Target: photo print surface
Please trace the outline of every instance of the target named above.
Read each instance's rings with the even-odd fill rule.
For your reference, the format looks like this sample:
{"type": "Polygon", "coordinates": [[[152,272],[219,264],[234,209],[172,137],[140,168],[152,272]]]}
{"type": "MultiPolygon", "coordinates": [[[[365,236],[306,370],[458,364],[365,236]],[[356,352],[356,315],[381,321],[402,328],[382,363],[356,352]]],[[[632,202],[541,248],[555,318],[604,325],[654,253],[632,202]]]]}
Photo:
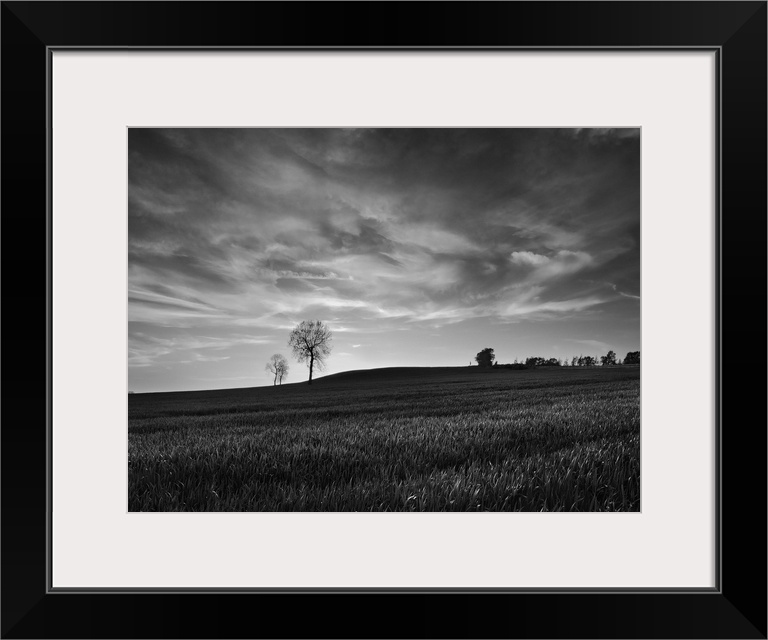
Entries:
{"type": "Polygon", "coordinates": [[[290,128],[129,128],[128,133],[128,511],[374,511],[640,511],[640,128],[290,128]]]}

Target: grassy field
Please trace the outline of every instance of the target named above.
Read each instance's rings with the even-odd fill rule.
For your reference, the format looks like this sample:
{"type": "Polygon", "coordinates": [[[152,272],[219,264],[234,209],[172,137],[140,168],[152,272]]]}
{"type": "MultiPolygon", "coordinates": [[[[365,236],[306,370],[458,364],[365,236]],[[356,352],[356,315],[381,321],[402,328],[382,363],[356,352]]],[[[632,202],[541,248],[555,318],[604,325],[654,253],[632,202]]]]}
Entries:
{"type": "Polygon", "coordinates": [[[314,383],[216,391],[129,395],[129,511],[638,511],[640,507],[640,436],[639,367],[561,368],[516,371],[467,368],[381,369],[318,378],[314,383]]]}

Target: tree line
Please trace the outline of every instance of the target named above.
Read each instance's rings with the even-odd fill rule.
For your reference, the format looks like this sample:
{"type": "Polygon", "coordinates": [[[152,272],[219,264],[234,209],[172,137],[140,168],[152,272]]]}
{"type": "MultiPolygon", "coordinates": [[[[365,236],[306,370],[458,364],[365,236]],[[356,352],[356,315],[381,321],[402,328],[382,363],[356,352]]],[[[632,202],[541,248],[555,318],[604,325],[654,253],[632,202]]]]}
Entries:
{"type": "Polygon", "coordinates": [[[640,351],[634,351],[628,352],[624,359],[617,359],[617,354],[611,349],[606,355],[597,357],[580,355],[570,358],[544,358],[535,356],[529,357],[522,361],[515,360],[512,364],[501,364],[496,362],[493,348],[486,348],[477,353],[475,360],[478,366],[482,367],[525,369],[541,367],[576,366],[582,367],[628,365],[640,365],[640,351]]]}
{"type": "MultiPolygon", "coordinates": [[[[308,384],[312,384],[313,373],[315,369],[322,370],[331,351],[332,333],[327,325],[316,319],[315,321],[302,321],[290,333],[288,343],[294,357],[300,362],[306,362],[309,370],[308,384]]],[[[528,357],[522,363],[517,360],[510,364],[497,363],[493,348],[483,348],[474,358],[479,367],[525,369],[543,367],[574,366],[589,367],[640,364],[640,351],[628,352],[623,361],[617,358],[614,350],[609,350],[606,355],[597,357],[580,355],[574,356],[571,360],[558,358],[528,357]]],[[[277,353],[270,357],[265,367],[266,371],[273,377],[273,385],[282,384],[283,379],[287,377],[290,365],[284,355],[277,353]]]]}

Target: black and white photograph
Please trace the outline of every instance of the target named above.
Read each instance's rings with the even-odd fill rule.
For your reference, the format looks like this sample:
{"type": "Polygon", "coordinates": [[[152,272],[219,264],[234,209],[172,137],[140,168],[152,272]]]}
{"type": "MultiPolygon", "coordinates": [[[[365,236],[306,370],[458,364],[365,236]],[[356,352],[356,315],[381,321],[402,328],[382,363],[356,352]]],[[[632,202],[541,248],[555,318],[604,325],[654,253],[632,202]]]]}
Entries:
{"type": "Polygon", "coordinates": [[[640,512],[641,128],[134,128],[128,128],[128,511],[133,512],[640,512]]]}
{"type": "Polygon", "coordinates": [[[737,323],[742,336],[764,335],[766,309],[734,304],[746,281],[765,292],[768,0],[738,2],[572,3],[557,9],[539,2],[417,4],[198,2],[3,3],[4,114],[11,125],[4,146],[6,357],[3,502],[1,638],[361,637],[367,620],[379,637],[554,638],[766,638],[766,520],[754,511],[766,501],[766,431],[750,425],[764,414],[764,367],[725,331],[737,323]],[[416,615],[380,615],[393,598],[416,615]]]}

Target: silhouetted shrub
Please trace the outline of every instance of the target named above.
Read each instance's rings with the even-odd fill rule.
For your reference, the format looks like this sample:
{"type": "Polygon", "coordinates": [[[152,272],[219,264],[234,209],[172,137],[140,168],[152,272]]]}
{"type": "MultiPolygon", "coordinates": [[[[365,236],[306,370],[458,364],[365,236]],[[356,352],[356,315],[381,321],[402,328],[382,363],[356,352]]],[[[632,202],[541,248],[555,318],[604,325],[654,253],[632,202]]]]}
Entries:
{"type": "Polygon", "coordinates": [[[491,367],[495,359],[494,350],[491,348],[485,348],[476,355],[475,359],[479,367],[491,367]]]}
{"type": "Polygon", "coordinates": [[[639,350],[634,352],[628,352],[624,360],[624,364],[640,364],[640,354],[639,350]]]}
{"type": "Polygon", "coordinates": [[[547,359],[540,357],[530,357],[526,359],[525,366],[528,368],[542,367],[549,366],[561,366],[561,363],[555,358],[551,358],[547,359]]]}

